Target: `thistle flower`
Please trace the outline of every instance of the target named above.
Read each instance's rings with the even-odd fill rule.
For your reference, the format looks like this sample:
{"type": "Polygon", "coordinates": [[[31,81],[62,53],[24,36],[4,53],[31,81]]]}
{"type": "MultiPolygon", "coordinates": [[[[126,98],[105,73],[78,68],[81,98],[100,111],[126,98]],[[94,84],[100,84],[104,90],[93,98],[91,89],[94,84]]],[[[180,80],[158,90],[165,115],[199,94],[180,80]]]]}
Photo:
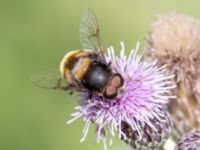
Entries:
{"type": "Polygon", "coordinates": [[[198,129],[194,130],[193,130],[189,132],[179,139],[178,142],[176,149],[177,150],[199,150],[200,148],[200,130],[196,130],[198,129]]]}
{"type": "Polygon", "coordinates": [[[159,16],[155,22],[153,23],[149,34],[147,38],[147,42],[145,48],[145,54],[148,58],[153,59],[158,59],[158,65],[161,66],[167,63],[167,67],[166,71],[171,74],[171,73],[175,74],[174,83],[179,87],[173,90],[174,95],[178,98],[174,101],[171,101],[169,105],[169,109],[173,118],[176,128],[179,134],[183,134],[189,131],[194,128],[200,127],[200,83],[200,69],[198,69],[200,64],[200,21],[196,20],[191,17],[182,14],[176,13],[169,13],[171,14],[163,15],[159,16]]]}
{"type": "Polygon", "coordinates": [[[88,93],[81,93],[80,95],[79,106],[76,107],[76,112],[72,114],[73,119],[67,122],[70,123],[82,116],[85,122],[85,126],[83,130],[84,135],[81,139],[81,142],[85,140],[91,123],[95,123],[97,141],[103,141],[106,150],[106,141],[107,137],[110,137],[110,144],[111,144],[117,130],[120,139],[122,139],[127,142],[135,148],[135,144],[150,146],[153,148],[157,146],[167,137],[170,130],[170,123],[169,118],[164,108],[170,98],[173,98],[173,96],[169,96],[170,89],[174,88],[175,86],[171,84],[170,79],[173,78],[173,75],[169,76],[164,76],[164,70],[166,66],[158,67],[156,65],[156,61],[149,63],[141,61],[141,56],[137,56],[137,52],[139,47],[139,43],[134,51],[133,49],[127,57],[125,54],[125,50],[124,45],[125,44],[121,43],[122,48],[119,57],[115,55],[113,47],[109,48],[106,57],[107,61],[111,63],[111,67],[114,72],[118,72],[123,76],[124,80],[124,85],[120,95],[116,98],[111,100],[106,100],[106,99],[102,101],[100,97],[94,95],[90,99],[88,93]],[[153,140],[142,140],[144,137],[152,139],[153,140]]]}

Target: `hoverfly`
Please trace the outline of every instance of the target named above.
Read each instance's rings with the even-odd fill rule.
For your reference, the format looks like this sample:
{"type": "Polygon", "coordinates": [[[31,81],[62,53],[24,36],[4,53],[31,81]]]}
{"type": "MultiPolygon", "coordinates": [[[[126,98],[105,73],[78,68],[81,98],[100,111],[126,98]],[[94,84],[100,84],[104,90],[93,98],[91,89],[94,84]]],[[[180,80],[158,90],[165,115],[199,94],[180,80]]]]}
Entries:
{"type": "Polygon", "coordinates": [[[80,38],[83,48],[84,49],[78,50],[74,50],[67,53],[63,58],[60,64],[60,69],[56,70],[48,71],[37,75],[32,78],[32,82],[36,85],[43,88],[54,89],[69,90],[73,90],[83,92],[87,92],[92,95],[93,94],[99,96],[103,99],[111,99],[115,98],[118,94],[118,89],[123,86],[124,81],[122,77],[119,73],[114,73],[110,65],[106,60],[102,43],[101,34],[97,21],[96,17],[94,13],[91,9],[87,9],[87,10],[83,12],[81,19],[80,26],[80,38]]]}

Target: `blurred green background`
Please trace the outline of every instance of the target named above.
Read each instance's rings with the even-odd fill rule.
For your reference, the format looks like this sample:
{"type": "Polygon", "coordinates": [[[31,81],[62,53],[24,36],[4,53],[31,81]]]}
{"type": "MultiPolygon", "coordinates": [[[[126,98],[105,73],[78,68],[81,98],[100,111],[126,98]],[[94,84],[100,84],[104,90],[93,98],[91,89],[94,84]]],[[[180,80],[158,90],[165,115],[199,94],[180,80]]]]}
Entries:
{"type": "MultiPolygon", "coordinates": [[[[66,125],[66,121],[70,119],[70,115],[73,111],[76,104],[74,96],[70,98],[63,92],[41,89],[31,85],[30,78],[33,74],[46,70],[58,67],[61,59],[67,51],[81,48],[79,40],[79,24],[81,12],[88,7],[92,8],[95,12],[102,30],[105,48],[111,45],[119,49],[119,41],[124,41],[127,49],[135,47],[137,41],[141,41],[141,50],[144,43],[145,36],[150,27],[155,15],[172,11],[176,11],[185,13],[200,19],[200,1],[196,0],[169,0],[167,1],[155,0],[75,0],[71,1],[67,0],[0,0],[0,78],[0,122],[0,150],[81,150],[103,150],[103,144],[95,145],[93,141],[94,132],[92,127],[88,137],[84,143],[80,143],[79,140],[82,134],[83,123],[81,119],[70,125],[66,125]]],[[[116,137],[113,145],[108,150],[118,150],[125,149],[127,146],[116,137]]]]}

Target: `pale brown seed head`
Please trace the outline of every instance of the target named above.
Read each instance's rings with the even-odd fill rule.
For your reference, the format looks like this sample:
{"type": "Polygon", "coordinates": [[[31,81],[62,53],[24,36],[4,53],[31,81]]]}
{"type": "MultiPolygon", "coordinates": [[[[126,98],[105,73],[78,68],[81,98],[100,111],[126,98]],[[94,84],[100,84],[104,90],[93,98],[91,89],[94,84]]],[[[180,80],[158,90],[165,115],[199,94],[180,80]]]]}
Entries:
{"type": "Polygon", "coordinates": [[[200,63],[200,21],[193,18],[192,17],[177,13],[170,13],[170,14],[158,16],[156,20],[152,25],[150,32],[147,37],[147,41],[144,50],[146,58],[158,60],[159,65],[167,64],[167,73],[174,73],[175,77],[174,81],[177,85],[177,88],[173,91],[177,98],[176,100],[172,101],[169,106],[169,110],[174,118],[175,125],[179,133],[183,134],[193,128],[196,128],[200,126],[200,63]]]}
{"type": "Polygon", "coordinates": [[[197,72],[196,66],[200,65],[200,58],[199,60],[200,54],[200,21],[185,15],[177,13],[170,13],[170,14],[158,16],[156,21],[152,25],[151,30],[147,38],[147,43],[145,48],[147,56],[158,59],[162,64],[168,64],[169,67],[178,73],[178,80],[184,80],[186,75],[191,76],[195,76],[197,72]]]}

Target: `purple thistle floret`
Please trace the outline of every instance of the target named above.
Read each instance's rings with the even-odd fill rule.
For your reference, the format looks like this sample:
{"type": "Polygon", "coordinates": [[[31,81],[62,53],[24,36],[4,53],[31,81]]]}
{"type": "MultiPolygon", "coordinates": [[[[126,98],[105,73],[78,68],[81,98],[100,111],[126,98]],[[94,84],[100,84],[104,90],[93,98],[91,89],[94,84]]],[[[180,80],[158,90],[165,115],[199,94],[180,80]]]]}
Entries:
{"type": "Polygon", "coordinates": [[[125,141],[127,138],[126,133],[123,132],[122,126],[122,122],[126,122],[131,128],[142,139],[141,130],[143,126],[148,125],[152,130],[156,132],[158,130],[152,121],[152,119],[161,121],[167,121],[163,119],[165,113],[162,113],[163,106],[167,103],[169,99],[174,97],[169,94],[171,89],[175,87],[170,80],[174,76],[165,76],[164,72],[166,66],[160,67],[160,68],[156,66],[156,61],[149,63],[141,60],[142,57],[137,55],[139,44],[137,44],[136,49],[130,52],[129,56],[126,56],[125,52],[125,48],[123,43],[121,43],[122,48],[119,57],[115,55],[113,47],[109,48],[106,56],[107,62],[112,62],[111,67],[113,71],[121,74],[124,79],[124,85],[119,96],[117,98],[110,100],[104,100],[102,101],[100,97],[94,95],[91,100],[88,93],[80,93],[79,106],[76,107],[76,112],[72,114],[73,118],[72,120],[68,121],[68,124],[72,122],[82,116],[85,122],[85,126],[83,130],[84,135],[81,139],[81,143],[85,140],[91,123],[95,123],[97,141],[103,140],[105,150],[106,148],[106,141],[107,137],[110,137],[110,144],[112,144],[112,141],[115,135],[115,131],[117,131],[121,140],[122,137],[125,141]]]}

